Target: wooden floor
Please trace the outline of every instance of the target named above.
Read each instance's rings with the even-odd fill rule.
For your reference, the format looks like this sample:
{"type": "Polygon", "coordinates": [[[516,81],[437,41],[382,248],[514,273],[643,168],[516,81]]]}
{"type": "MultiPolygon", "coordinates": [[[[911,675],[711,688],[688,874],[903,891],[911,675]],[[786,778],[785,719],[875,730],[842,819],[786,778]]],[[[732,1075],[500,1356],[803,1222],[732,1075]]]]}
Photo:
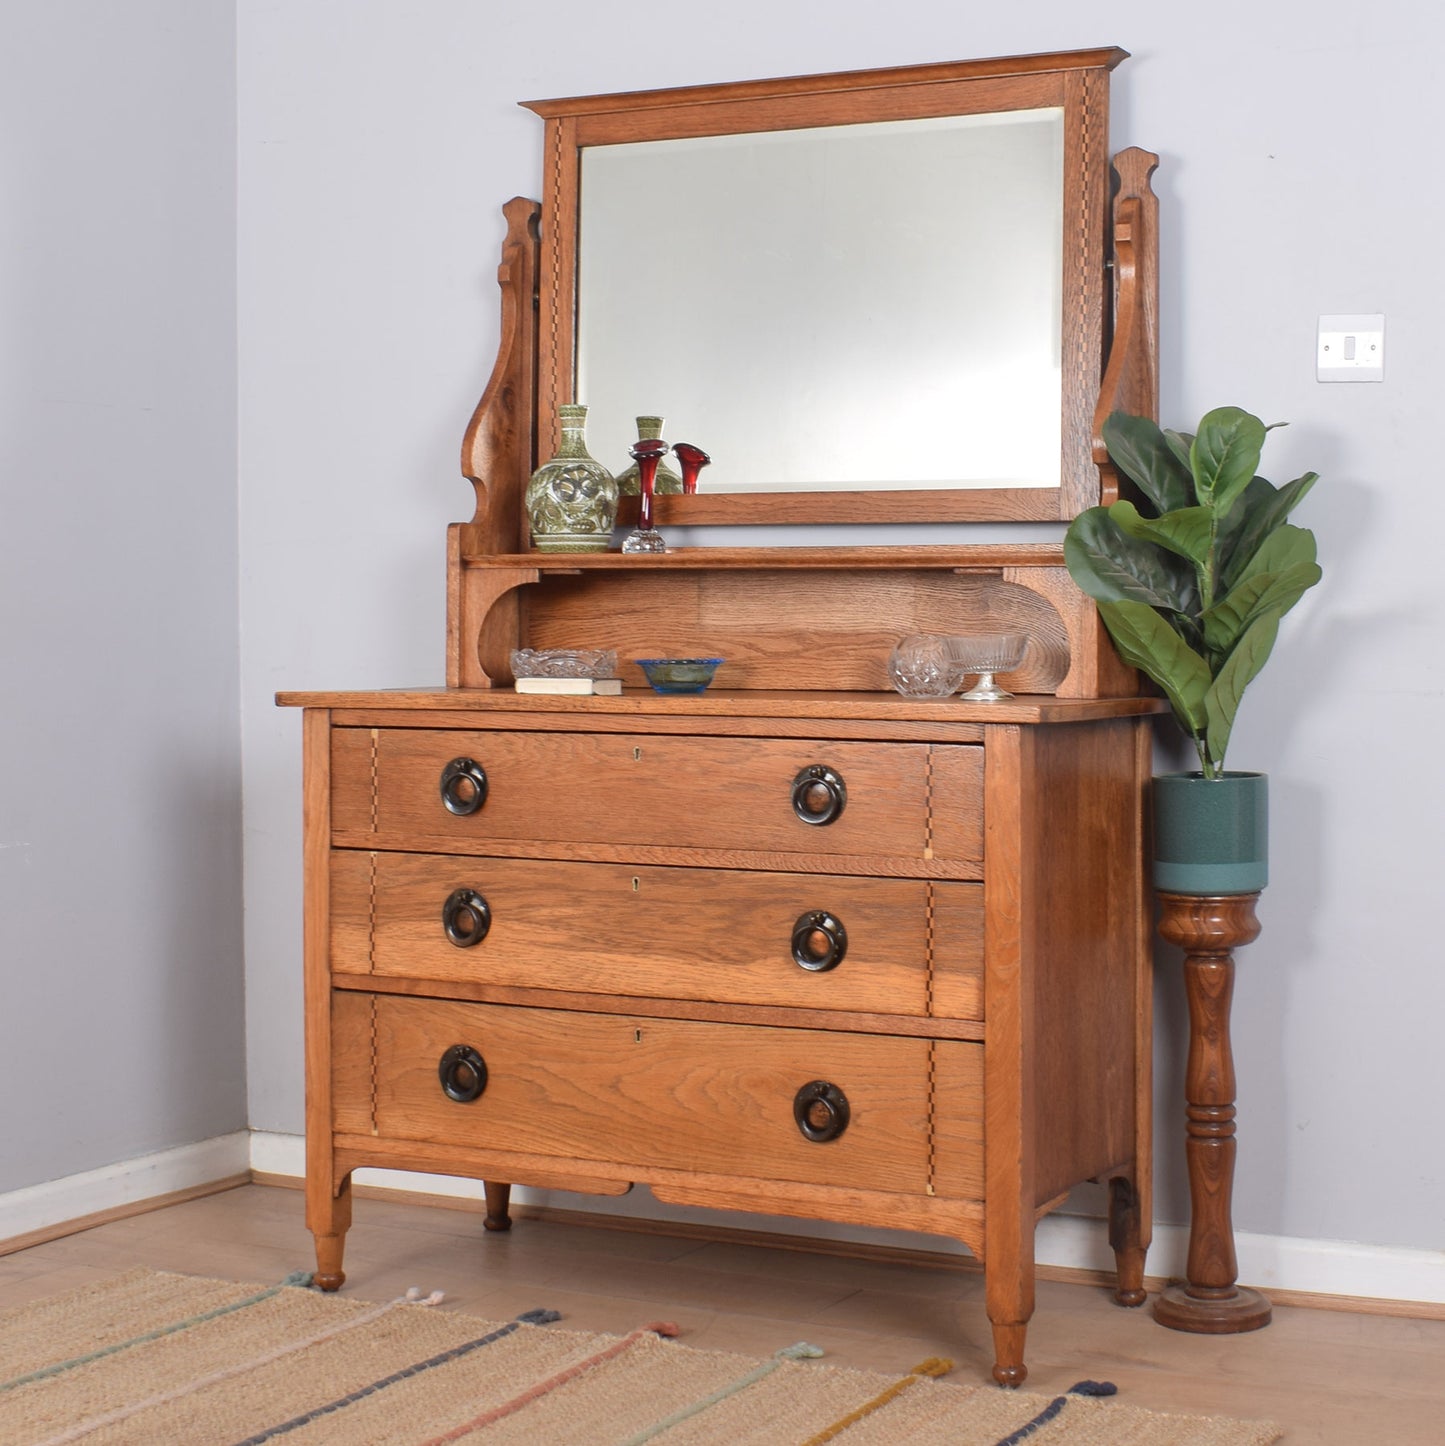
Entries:
{"type": "MultiPolygon", "coordinates": [[[[933,1268],[893,1259],[844,1258],[765,1246],[519,1218],[510,1234],[485,1235],[478,1213],[386,1199],[358,1199],[347,1249],[348,1292],[364,1299],[386,1300],[412,1286],[445,1290],[449,1306],[496,1319],[539,1306],[560,1310],[570,1328],[621,1333],[656,1318],[675,1320],[687,1345],[765,1355],[803,1338],[823,1347],[830,1362],[902,1373],[930,1354],[953,1357],[961,1382],[984,1381],[992,1358],[981,1274],[969,1267],[933,1268]]],[[[1115,1382],[1122,1401],[1157,1410],[1271,1419],[1287,1427],[1286,1442],[1352,1446],[1436,1446],[1445,1441],[1445,1322],[1277,1306],[1271,1327],[1247,1336],[1209,1338],[1165,1331],[1143,1310],[1123,1311],[1095,1286],[1041,1280],[1028,1346],[1029,1390],[1056,1395],[1085,1377],[1115,1382]]],[[[103,1225],[0,1258],[0,1307],[22,1303],[140,1265],[266,1283],[313,1265],[299,1191],[253,1184],[103,1225]]]]}

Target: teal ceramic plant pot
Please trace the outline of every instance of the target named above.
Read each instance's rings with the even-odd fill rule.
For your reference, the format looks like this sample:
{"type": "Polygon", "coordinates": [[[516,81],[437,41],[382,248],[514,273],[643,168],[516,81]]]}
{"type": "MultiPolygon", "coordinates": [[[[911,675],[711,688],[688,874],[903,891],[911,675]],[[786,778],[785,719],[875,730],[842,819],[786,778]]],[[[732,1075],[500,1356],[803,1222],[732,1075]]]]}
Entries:
{"type": "Polygon", "coordinates": [[[1157,889],[1173,893],[1211,895],[1256,893],[1267,885],[1268,820],[1267,775],[1252,773],[1227,773],[1218,780],[1206,780],[1200,772],[1156,776],[1153,781],[1154,817],[1154,882],[1157,889]]]}

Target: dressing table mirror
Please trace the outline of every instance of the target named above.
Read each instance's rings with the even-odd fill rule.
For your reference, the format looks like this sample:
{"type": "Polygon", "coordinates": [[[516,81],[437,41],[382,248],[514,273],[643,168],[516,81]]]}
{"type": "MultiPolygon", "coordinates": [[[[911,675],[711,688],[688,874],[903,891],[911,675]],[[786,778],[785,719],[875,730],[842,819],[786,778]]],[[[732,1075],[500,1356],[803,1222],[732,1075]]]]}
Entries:
{"type": "Polygon", "coordinates": [[[1050,541],[825,547],[775,544],[819,524],[1058,522],[1117,493],[1098,428],[1111,410],[1156,411],[1156,212],[1146,151],[1108,158],[1108,80],[1125,52],[1102,50],[526,103],[546,122],[541,200],[507,203],[499,356],[462,444],[477,509],[448,531],[446,687],[391,692],[283,694],[305,710],[308,1211],[322,1288],[339,1288],[355,1167],[388,1166],[485,1180],[488,1230],[509,1228],[512,1184],[613,1196],[644,1183],[661,1202],[947,1235],[982,1260],[996,1381],[1022,1382],[1037,1222],[1085,1179],[1106,1182],[1121,1304],[1140,1304],[1149,1217],[1149,958],[1143,841],[1152,713],[1050,541]],[[665,409],[715,456],[716,485],[657,501],[661,527],[756,526],[760,545],[558,555],[531,550],[522,492],[574,400],[598,406],[593,452],[620,469],[633,414],[665,409]],[[1021,632],[1029,641],[1000,701],[900,697],[889,684],[888,653],[905,633],[1021,632]],[[514,648],[615,648],[627,687],[617,696],[519,695],[509,687],[514,648]],[[653,694],[630,659],[721,657],[716,685],[693,697],[653,694]]]}

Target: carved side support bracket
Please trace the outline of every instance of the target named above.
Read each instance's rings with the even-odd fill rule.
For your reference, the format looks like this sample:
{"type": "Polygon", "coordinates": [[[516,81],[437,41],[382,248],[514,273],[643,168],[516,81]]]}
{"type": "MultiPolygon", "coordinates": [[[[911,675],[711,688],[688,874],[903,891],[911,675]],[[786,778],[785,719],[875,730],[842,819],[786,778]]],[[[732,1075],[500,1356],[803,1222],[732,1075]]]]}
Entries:
{"type": "Polygon", "coordinates": [[[1068,639],[1069,669],[1053,691],[1060,698],[1128,697],[1138,693],[1137,674],[1121,662],[1108,637],[1093,601],[1079,590],[1061,561],[1058,566],[1004,568],[1003,579],[1032,591],[1048,601],[1061,619],[1068,639]]]}
{"type": "Polygon", "coordinates": [[[1115,156],[1113,166],[1120,185],[1114,200],[1113,241],[1114,290],[1115,299],[1112,340],[1094,418],[1093,456],[1100,469],[1101,505],[1107,505],[1119,497],[1119,480],[1102,440],[1102,426],[1110,414],[1119,410],[1158,419],[1158,203],[1149,182],[1160,158],[1154,153],[1131,147],[1115,156]]]}
{"type": "Polygon", "coordinates": [[[526,481],[534,468],[536,411],[538,231],[539,203],[515,197],[502,208],[508,226],[497,277],[501,295],[501,321],[498,354],[490,379],[468,425],[462,444],[461,469],[476,488],[476,508],[464,550],[470,552],[511,553],[525,550],[528,543],[523,502],[526,481]]]}
{"type": "Polygon", "coordinates": [[[519,644],[521,599],[517,589],[540,580],[540,569],[526,566],[469,568],[462,564],[461,555],[468,525],[455,523],[449,528],[447,686],[453,688],[488,688],[511,683],[510,650],[519,644]]]}

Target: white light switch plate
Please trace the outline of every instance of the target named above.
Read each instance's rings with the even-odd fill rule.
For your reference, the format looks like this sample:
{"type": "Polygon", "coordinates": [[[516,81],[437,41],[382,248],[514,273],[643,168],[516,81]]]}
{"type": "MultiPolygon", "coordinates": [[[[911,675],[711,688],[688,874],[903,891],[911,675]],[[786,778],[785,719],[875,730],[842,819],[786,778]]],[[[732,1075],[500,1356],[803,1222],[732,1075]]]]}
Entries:
{"type": "Polygon", "coordinates": [[[1380,382],[1384,375],[1384,316],[1380,313],[1319,316],[1317,348],[1317,379],[1322,382],[1380,382]]]}

